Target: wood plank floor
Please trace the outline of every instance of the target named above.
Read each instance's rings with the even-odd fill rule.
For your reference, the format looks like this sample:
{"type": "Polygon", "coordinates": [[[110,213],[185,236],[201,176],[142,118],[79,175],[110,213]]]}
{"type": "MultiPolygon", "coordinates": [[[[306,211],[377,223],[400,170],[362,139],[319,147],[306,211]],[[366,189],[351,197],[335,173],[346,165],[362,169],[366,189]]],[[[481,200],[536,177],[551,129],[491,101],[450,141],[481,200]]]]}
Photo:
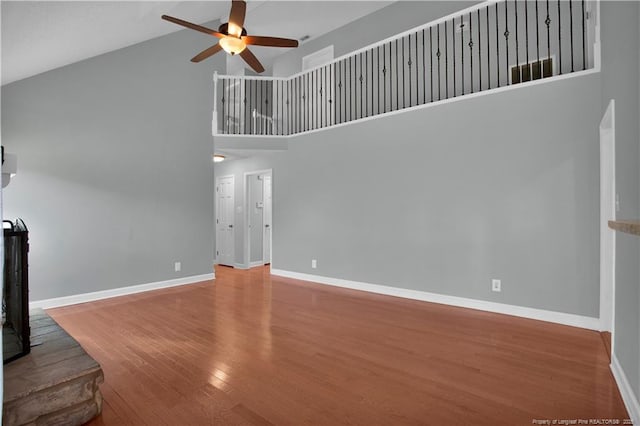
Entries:
{"type": "Polygon", "coordinates": [[[84,346],[104,369],[105,382],[101,387],[104,398],[103,414],[91,425],[207,425],[531,425],[536,420],[627,419],[627,414],[608,366],[607,352],[598,332],[490,313],[371,294],[271,276],[267,267],[243,271],[219,267],[213,281],[50,310],[49,314],[84,346]]]}

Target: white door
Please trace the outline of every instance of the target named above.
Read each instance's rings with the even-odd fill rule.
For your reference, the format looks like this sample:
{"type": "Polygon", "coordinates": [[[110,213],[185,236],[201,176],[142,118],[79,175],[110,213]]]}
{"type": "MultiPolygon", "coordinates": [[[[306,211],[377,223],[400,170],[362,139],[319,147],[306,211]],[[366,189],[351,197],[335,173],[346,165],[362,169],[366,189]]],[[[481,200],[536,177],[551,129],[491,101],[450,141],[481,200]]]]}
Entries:
{"type": "Polygon", "coordinates": [[[264,221],[263,219],[264,228],[263,245],[264,243],[263,254],[263,258],[264,264],[271,264],[271,246],[272,224],[272,179],[270,175],[265,175],[263,179],[263,209],[264,221]]]}
{"type": "Polygon", "coordinates": [[[234,176],[224,176],[216,179],[216,253],[217,263],[221,265],[234,266],[234,176]]]}
{"type": "MultiPolygon", "coordinates": [[[[614,332],[615,298],[615,231],[608,227],[608,221],[616,219],[615,162],[615,106],[612,99],[600,123],[600,311],[601,331],[607,331],[614,332]]],[[[612,354],[614,349],[612,345],[612,354]]]]}

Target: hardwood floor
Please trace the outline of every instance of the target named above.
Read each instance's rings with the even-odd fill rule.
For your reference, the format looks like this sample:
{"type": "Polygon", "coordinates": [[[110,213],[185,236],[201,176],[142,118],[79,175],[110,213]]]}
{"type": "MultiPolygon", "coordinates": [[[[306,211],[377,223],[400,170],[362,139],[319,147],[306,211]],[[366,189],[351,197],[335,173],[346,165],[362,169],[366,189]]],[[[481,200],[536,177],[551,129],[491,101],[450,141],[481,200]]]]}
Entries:
{"type": "Polygon", "coordinates": [[[536,420],[621,419],[628,417],[608,365],[608,357],[599,332],[490,313],[366,293],[271,276],[267,267],[243,271],[218,267],[215,282],[206,282],[56,309],[47,311],[101,364],[105,375],[103,413],[92,425],[146,424],[153,425],[219,424],[224,425],[531,425],[536,420]]]}

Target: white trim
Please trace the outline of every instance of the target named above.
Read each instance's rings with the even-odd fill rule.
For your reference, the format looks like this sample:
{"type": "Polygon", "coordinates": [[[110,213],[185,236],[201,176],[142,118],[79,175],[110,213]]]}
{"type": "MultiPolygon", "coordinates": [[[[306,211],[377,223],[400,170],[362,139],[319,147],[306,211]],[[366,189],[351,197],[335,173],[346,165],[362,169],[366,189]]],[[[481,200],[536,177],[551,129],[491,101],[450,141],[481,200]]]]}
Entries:
{"type": "Polygon", "coordinates": [[[480,300],[407,289],[327,277],[282,270],[272,268],[270,274],[280,276],[334,286],[404,298],[448,305],[473,309],[527,318],[566,325],[593,330],[599,330],[600,323],[599,319],[590,317],[526,307],[505,304],[480,300]]]}
{"type": "Polygon", "coordinates": [[[259,260],[261,261],[256,261],[250,262],[250,263],[249,267],[251,268],[260,266],[264,266],[264,264],[265,264],[263,260],[259,260]]]}
{"type": "Polygon", "coordinates": [[[616,170],[615,161],[616,157],[615,142],[615,100],[611,99],[601,121],[599,127],[600,183],[600,298],[600,308],[601,330],[612,332],[612,345],[611,352],[615,354],[615,316],[616,242],[616,232],[608,227],[608,221],[616,219],[617,214],[615,205],[616,189],[616,170]],[[611,191],[610,197],[606,200],[604,196],[607,186],[611,191]],[[610,242],[610,246],[606,242],[610,242]]]}
{"type": "Polygon", "coordinates": [[[629,416],[632,421],[632,424],[640,424],[640,403],[631,386],[624,371],[615,354],[612,354],[610,368],[616,382],[629,416]]]}
{"type": "Polygon", "coordinates": [[[246,265],[242,263],[235,263],[233,266],[234,269],[246,270],[250,268],[246,265]]]}
{"type": "Polygon", "coordinates": [[[482,96],[490,95],[504,92],[510,90],[516,90],[522,88],[568,79],[600,73],[600,67],[590,69],[544,78],[521,83],[513,85],[507,85],[491,89],[432,102],[387,112],[350,121],[335,124],[321,128],[294,133],[287,135],[262,135],[240,134],[226,134],[220,133],[213,136],[235,137],[250,138],[254,137],[261,138],[283,138],[287,139],[313,133],[320,132],[364,122],[372,120],[404,113],[467,100],[482,96]]]}
{"type": "Polygon", "coordinates": [[[46,309],[83,303],[121,296],[172,287],[196,283],[215,279],[215,273],[204,274],[138,285],[124,287],[75,295],[54,298],[29,302],[29,309],[39,308],[46,309]]]}

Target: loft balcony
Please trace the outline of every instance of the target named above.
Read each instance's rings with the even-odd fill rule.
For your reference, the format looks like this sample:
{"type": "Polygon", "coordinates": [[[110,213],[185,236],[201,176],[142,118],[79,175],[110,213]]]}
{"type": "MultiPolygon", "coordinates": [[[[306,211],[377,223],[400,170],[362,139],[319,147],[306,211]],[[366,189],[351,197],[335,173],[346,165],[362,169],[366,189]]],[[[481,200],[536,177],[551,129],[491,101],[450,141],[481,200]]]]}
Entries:
{"type": "Polygon", "coordinates": [[[450,15],[365,47],[322,65],[285,78],[214,75],[215,98],[212,128],[214,135],[231,137],[218,139],[225,149],[260,149],[266,137],[281,139],[274,143],[285,150],[287,137],[451,101],[577,75],[599,71],[599,3],[595,1],[568,0],[502,0],[486,2],[450,15]],[[247,147],[233,146],[233,136],[258,136],[262,141],[247,147]]]}

